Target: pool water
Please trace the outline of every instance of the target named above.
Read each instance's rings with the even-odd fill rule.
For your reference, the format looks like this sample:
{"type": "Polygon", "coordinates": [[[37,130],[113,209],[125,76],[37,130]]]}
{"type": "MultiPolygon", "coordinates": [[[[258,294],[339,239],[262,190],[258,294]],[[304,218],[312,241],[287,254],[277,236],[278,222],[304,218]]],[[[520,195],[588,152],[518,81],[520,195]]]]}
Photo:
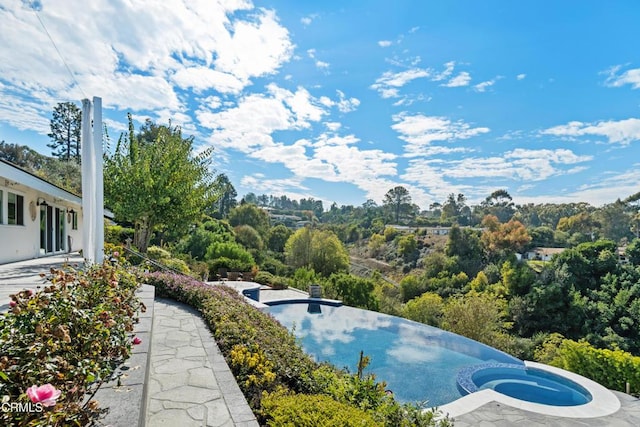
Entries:
{"type": "Polygon", "coordinates": [[[592,400],[591,394],[583,387],[568,379],[552,373],[532,368],[524,368],[519,365],[497,365],[491,366],[481,366],[462,370],[458,376],[458,383],[469,392],[485,389],[492,389],[498,392],[518,399],[536,403],[558,406],[572,406],[586,404],[592,400]],[[471,382],[466,381],[469,377],[471,382]]]}
{"type": "Polygon", "coordinates": [[[489,362],[515,364],[524,366],[523,362],[496,349],[458,335],[430,326],[393,316],[346,306],[335,306],[301,303],[270,305],[269,312],[300,339],[304,350],[318,361],[327,361],[340,368],[345,367],[351,372],[356,372],[360,351],[370,358],[370,364],[365,372],[375,374],[378,381],[384,381],[400,402],[425,402],[430,406],[440,406],[460,398],[467,393],[458,388],[456,379],[459,369],[489,362]]]}

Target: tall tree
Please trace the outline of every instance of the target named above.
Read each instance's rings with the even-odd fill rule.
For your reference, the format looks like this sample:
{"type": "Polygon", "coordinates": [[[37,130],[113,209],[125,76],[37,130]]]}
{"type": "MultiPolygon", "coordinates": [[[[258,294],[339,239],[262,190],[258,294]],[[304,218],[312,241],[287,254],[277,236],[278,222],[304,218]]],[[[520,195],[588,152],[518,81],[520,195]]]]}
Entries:
{"type": "Polygon", "coordinates": [[[237,192],[225,174],[220,174],[215,178],[214,185],[216,192],[216,211],[220,219],[227,217],[231,209],[237,205],[236,196],[237,198],[237,192]]]}
{"type": "Polygon", "coordinates": [[[50,127],[51,131],[48,135],[52,140],[51,144],[46,145],[52,149],[52,155],[60,159],[68,161],[72,159],[80,163],[81,149],[81,122],[82,114],[80,109],[73,103],[69,102],[57,104],[53,111],[53,116],[50,122],[50,127]]]}
{"type": "Polygon", "coordinates": [[[133,223],[135,228],[134,243],[141,251],[145,252],[153,233],[167,228],[176,231],[185,230],[201,216],[203,208],[209,204],[213,197],[212,174],[209,169],[211,150],[206,150],[198,155],[193,154],[193,138],[184,138],[179,127],[153,125],[149,120],[142,128],[137,136],[129,114],[129,133],[120,137],[114,154],[105,158],[105,198],[108,205],[113,209],[117,220],[133,223]]]}
{"type": "Polygon", "coordinates": [[[501,223],[505,223],[511,219],[515,212],[515,206],[509,193],[503,189],[495,191],[482,202],[478,209],[482,211],[483,215],[480,215],[483,217],[487,215],[495,215],[501,223]]]}
{"type": "Polygon", "coordinates": [[[397,186],[387,192],[384,197],[383,205],[388,208],[393,212],[396,224],[398,223],[401,215],[401,213],[409,212],[412,208],[411,197],[407,189],[402,186],[397,186]]]}

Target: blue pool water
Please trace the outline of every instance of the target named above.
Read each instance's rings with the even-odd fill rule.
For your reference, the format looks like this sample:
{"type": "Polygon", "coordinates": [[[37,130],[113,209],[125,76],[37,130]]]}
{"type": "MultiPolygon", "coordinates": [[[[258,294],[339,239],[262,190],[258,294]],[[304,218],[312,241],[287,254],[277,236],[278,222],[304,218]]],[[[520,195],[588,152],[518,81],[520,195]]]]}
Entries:
{"type": "Polygon", "coordinates": [[[542,404],[558,406],[572,406],[586,404],[592,400],[591,394],[582,386],[568,379],[550,372],[532,368],[525,368],[520,365],[496,364],[487,364],[463,369],[458,374],[458,384],[465,392],[473,392],[484,389],[492,389],[500,393],[519,399],[542,404]]]}
{"type": "Polygon", "coordinates": [[[426,325],[393,316],[346,306],[335,306],[301,303],[289,303],[270,306],[268,311],[286,327],[293,330],[296,336],[301,339],[304,350],[318,361],[327,361],[338,367],[346,367],[351,372],[356,372],[360,351],[370,358],[371,362],[366,372],[375,374],[378,381],[384,381],[400,402],[427,402],[429,406],[438,406],[454,401],[467,393],[458,388],[456,380],[458,371],[463,368],[489,362],[509,363],[524,366],[523,362],[498,350],[461,336],[426,325]]]}

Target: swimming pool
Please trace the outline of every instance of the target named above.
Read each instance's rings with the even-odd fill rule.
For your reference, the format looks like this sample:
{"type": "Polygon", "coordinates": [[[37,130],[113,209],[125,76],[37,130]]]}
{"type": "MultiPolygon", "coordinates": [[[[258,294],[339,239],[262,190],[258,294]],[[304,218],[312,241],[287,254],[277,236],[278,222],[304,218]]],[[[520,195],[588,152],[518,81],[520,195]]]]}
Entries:
{"type": "Polygon", "coordinates": [[[360,351],[370,358],[370,364],[366,372],[374,373],[378,381],[385,381],[397,400],[404,402],[427,402],[429,406],[439,406],[453,401],[467,394],[459,389],[457,383],[457,372],[463,368],[490,362],[524,365],[522,361],[498,350],[461,336],[430,326],[393,316],[346,306],[336,306],[302,303],[288,303],[269,306],[268,312],[301,339],[304,350],[318,361],[327,361],[338,367],[346,367],[351,372],[356,372],[360,351]]]}

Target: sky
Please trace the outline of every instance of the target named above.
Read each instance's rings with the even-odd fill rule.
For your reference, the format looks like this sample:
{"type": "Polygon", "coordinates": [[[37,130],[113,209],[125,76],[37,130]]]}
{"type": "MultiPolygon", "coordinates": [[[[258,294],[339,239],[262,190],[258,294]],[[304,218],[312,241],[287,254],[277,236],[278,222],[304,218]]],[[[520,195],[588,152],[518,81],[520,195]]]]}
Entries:
{"type": "Polygon", "coordinates": [[[248,0],[0,0],[0,140],[25,145],[50,156],[48,132],[53,108],[58,102],[80,102],[84,98],[102,97],[104,121],[113,140],[126,128],[126,113],[131,113],[138,127],[148,118],[159,124],[180,125],[186,135],[193,135],[198,151],[212,145],[215,171],[226,174],[240,196],[250,193],[322,200],[327,208],[333,203],[358,206],[371,199],[380,205],[389,189],[402,185],[421,209],[444,202],[450,193],[464,193],[469,204],[479,203],[496,190],[506,189],[517,204],[587,202],[597,207],[640,192],[640,3],[636,0],[597,1],[591,0],[437,0],[344,0],[340,1],[248,0]]]}

